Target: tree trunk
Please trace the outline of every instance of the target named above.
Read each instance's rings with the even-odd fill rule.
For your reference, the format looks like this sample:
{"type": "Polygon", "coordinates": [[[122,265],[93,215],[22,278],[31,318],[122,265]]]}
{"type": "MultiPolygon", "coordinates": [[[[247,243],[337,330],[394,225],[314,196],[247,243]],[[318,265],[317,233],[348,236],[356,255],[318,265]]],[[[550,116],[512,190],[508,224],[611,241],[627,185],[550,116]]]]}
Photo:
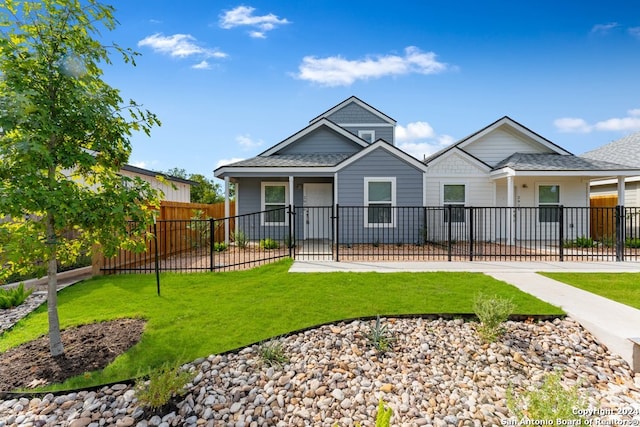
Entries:
{"type": "Polygon", "coordinates": [[[49,333],[50,349],[52,356],[56,357],[64,354],[64,348],[61,338],[60,325],[57,307],[57,273],[56,240],[53,216],[49,214],[45,217],[47,230],[47,243],[52,246],[50,248],[47,270],[48,280],[48,295],[47,299],[48,313],[49,333]]]}

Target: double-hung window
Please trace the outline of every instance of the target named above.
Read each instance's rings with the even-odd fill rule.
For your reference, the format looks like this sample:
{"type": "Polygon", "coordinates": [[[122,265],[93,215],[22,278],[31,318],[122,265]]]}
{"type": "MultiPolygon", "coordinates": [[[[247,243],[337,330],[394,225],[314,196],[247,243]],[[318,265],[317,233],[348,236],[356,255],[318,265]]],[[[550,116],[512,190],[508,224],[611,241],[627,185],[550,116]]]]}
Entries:
{"type": "Polygon", "coordinates": [[[377,177],[366,177],[364,182],[365,186],[365,192],[364,196],[366,209],[365,210],[365,227],[395,227],[395,213],[394,208],[396,201],[396,183],[395,178],[377,177]]]}
{"type": "Polygon", "coordinates": [[[288,182],[263,182],[261,186],[261,210],[263,211],[262,216],[262,225],[287,225],[288,221],[286,213],[286,207],[289,201],[288,182]]]}
{"type": "Polygon", "coordinates": [[[466,198],[465,184],[445,184],[443,187],[443,203],[445,207],[445,222],[460,223],[465,222],[465,209],[464,209],[466,198]]]}
{"type": "Polygon", "coordinates": [[[544,223],[554,223],[559,222],[560,191],[560,185],[538,185],[539,222],[544,223]]]}

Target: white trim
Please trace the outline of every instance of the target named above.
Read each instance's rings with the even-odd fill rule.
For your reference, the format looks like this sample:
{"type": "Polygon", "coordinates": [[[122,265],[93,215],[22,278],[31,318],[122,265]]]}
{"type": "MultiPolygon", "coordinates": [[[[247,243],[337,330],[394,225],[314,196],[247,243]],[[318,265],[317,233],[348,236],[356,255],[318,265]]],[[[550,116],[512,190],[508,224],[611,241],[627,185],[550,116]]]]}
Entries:
{"type": "Polygon", "coordinates": [[[469,162],[478,168],[488,173],[491,171],[491,167],[489,165],[474,157],[465,151],[460,149],[457,147],[453,147],[452,149],[438,157],[433,159],[429,162],[429,166],[433,167],[437,165],[441,162],[446,161],[449,157],[453,156],[457,156],[463,160],[469,162]]]}
{"type": "Polygon", "coordinates": [[[264,212],[261,213],[260,221],[262,226],[284,226],[288,225],[288,216],[286,213],[286,209],[289,204],[289,181],[261,181],[261,211],[266,211],[265,210],[265,187],[270,186],[285,186],[285,199],[284,203],[285,211],[284,222],[265,222],[265,216],[264,212]]]}
{"type": "Polygon", "coordinates": [[[337,123],[342,127],[392,127],[395,126],[390,124],[384,123],[337,123]]]}
{"type": "Polygon", "coordinates": [[[426,207],[427,205],[427,187],[428,177],[426,172],[423,172],[423,180],[422,178],[423,186],[422,192],[423,198],[423,207],[426,207]]]}
{"type": "Polygon", "coordinates": [[[407,163],[426,173],[427,166],[412,156],[398,148],[383,140],[379,140],[350,157],[334,167],[336,171],[338,171],[367,155],[372,151],[381,148],[395,155],[407,163]]]}
{"type": "MultiPolygon", "coordinates": [[[[396,203],[396,177],[364,177],[364,228],[396,228],[396,215],[395,211],[396,203]],[[391,223],[370,223],[368,216],[369,211],[368,209],[371,202],[369,200],[369,182],[391,182],[391,223]]],[[[377,203],[373,202],[373,206],[377,203]]]]}
{"type": "Polygon", "coordinates": [[[358,137],[370,143],[374,143],[376,139],[375,138],[375,130],[358,130],[358,137]],[[365,135],[370,135],[370,139],[366,138],[365,135]]]}
{"type": "Polygon", "coordinates": [[[490,179],[499,179],[509,175],[513,176],[528,177],[535,177],[540,176],[547,177],[551,176],[566,177],[573,177],[577,176],[586,178],[587,179],[599,177],[607,178],[611,178],[615,176],[631,176],[640,175],[640,170],[629,170],[625,171],[619,170],[539,170],[532,170],[518,171],[508,167],[490,172],[490,179]]]}

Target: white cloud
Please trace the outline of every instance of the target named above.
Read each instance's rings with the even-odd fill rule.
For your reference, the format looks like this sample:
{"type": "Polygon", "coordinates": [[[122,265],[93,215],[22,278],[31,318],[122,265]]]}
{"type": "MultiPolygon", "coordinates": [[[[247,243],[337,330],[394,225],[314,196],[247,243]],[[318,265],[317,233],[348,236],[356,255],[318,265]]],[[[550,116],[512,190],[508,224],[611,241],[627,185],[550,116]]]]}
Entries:
{"type": "Polygon", "coordinates": [[[640,130],[640,109],[632,109],[627,111],[627,117],[612,118],[596,122],[595,124],[589,124],[584,119],[578,118],[563,118],[555,120],[554,124],[560,132],[583,133],[588,133],[594,131],[635,131],[640,130]]]}
{"type": "Polygon", "coordinates": [[[238,135],[235,139],[237,144],[241,146],[245,151],[261,146],[264,144],[263,140],[259,140],[255,141],[247,134],[243,135],[238,135]]]}
{"type": "Polygon", "coordinates": [[[228,159],[222,159],[217,162],[215,167],[216,169],[219,167],[231,164],[245,159],[243,158],[232,158],[228,159]]]}
{"type": "Polygon", "coordinates": [[[348,60],[339,56],[320,58],[310,56],[304,57],[302,63],[299,67],[299,73],[295,76],[300,79],[317,83],[324,86],[349,86],[357,80],[364,80],[389,76],[403,75],[412,73],[429,75],[443,72],[450,68],[448,64],[437,62],[435,52],[423,52],[415,46],[405,48],[404,56],[393,55],[377,56],[372,56],[356,60],[348,60]]]}
{"type": "Polygon", "coordinates": [[[227,57],[227,54],[218,50],[204,47],[198,45],[195,38],[188,34],[176,34],[169,36],[165,36],[159,33],[156,33],[143,39],[138,42],[138,47],[146,46],[150,47],[156,52],[168,55],[172,57],[183,58],[194,56],[209,58],[217,58],[219,59],[227,57]]]}
{"type": "Polygon", "coordinates": [[[591,126],[588,125],[586,121],[580,118],[568,118],[562,118],[554,120],[554,124],[560,132],[575,133],[587,133],[591,131],[591,126]]]}
{"type": "Polygon", "coordinates": [[[204,60],[199,63],[192,66],[191,68],[198,69],[210,69],[211,67],[211,65],[205,60],[204,60]]]}
{"type": "Polygon", "coordinates": [[[405,126],[397,125],[395,134],[396,144],[399,148],[420,160],[453,143],[455,139],[448,135],[437,135],[429,123],[422,121],[418,121],[409,123],[405,126]]]}
{"type": "Polygon", "coordinates": [[[611,23],[601,24],[597,24],[592,27],[591,32],[591,33],[606,34],[611,30],[619,26],[619,24],[615,22],[609,22],[611,23]]]}
{"type": "Polygon", "coordinates": [[[628,28],[627,32],[632,36],[640,39],[640,27],[630,27],[632,28],[628,28]]]}
{"type": "Polygon", "coordinates": [[[255,8],[248,6],[238,6],[221,14],[219,24],[221,28],[229,29],[241,26],[253,27],[255,29],[249,32],[250,36],[256,38],[266,38],[266,32],[274,29],[278,26],[291,23],[285,18],[281,18],[271,13],[264,15],[254,15],[255,8]]]}

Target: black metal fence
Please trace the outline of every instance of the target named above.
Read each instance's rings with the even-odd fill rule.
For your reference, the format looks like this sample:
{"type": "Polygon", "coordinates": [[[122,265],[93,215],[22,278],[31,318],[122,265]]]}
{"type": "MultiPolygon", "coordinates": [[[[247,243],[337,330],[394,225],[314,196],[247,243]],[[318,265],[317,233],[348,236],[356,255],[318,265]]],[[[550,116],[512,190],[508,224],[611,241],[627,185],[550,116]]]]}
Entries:
{"type": "Polygon", "coordinates": [[[197,220],[160,220],[149,232],[155,237],[148,242],[146,251],[140,254],[122,250],[116,257],[105,259],[100,269],[107,273],[164,271],[221,271],[249,268],[286,257],[308,260],[358,261],[366,260],[395,261],[500,261],[519,260],[576,261],[619,261],[640,259],[640,208],[574,207],[555,206],[537,207],[484,207],[450,206],[428,207],[395,207],[378,205],[372,206],[288,207],[219,219],[197,220]],[[229,235],[228,241],[211,237],[229,235]]]}

